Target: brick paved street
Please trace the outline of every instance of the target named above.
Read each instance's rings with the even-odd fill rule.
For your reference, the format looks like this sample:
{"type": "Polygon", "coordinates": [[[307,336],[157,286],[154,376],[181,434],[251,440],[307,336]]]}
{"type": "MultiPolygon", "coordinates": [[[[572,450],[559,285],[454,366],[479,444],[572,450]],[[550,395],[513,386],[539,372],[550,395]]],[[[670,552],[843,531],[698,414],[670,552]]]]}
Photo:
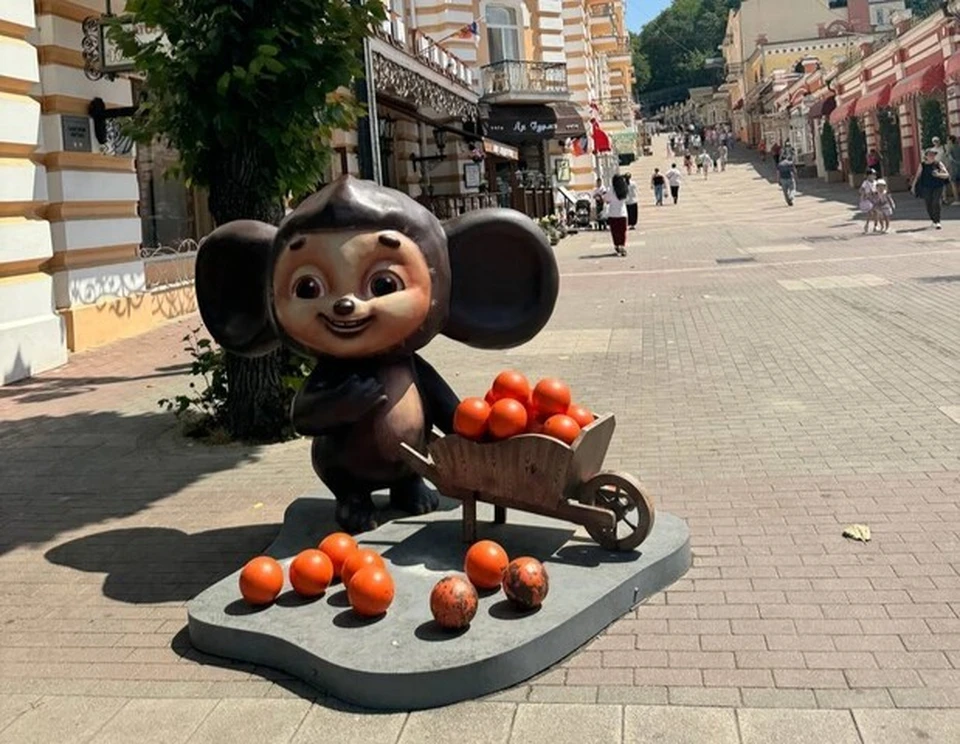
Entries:
{"type": "MultiPolygon", "coordinates": [[[[207,446],[186,441],[155,401],[188,385],[180,339],[199,319],[185,319],[140,338],[74,356],[69,366],[0,390],[0,570],[4,598],[0,612],[0,743],[159,742],[503,742],[880,743],[960,741],[960,238],[960,207],[946,207],[943,231],[928,230],[918,201],[905,194],[891,235],[862,236],[849,189],[803,181],[796,207],[786,207],[767,170],[743,161],[704,181],[688,178],[678,207],[641,205],[641,230],[630,234],[628,258],[613,257],[608,234],[585,232],[561,242],[562,297],[549,328],[532,344],[507,352],[478,352],[438,339],[425,354],[464,396],[484,389],[492,373],[505,366],[564,377],[594,409],[616,411],[619,424],[606,466],[639,474],[660,507],[688,519],[696,561],[686,577],[542,677],[477,703],[411,714],[372,715],[321,697],[283,674],[193,652],[185,635],[185,602],[268,544],[289,501],[316,486],[304,440],[270,447],[207,446]],[[874,539],[865,545],[840,536],[845,525],[869,524],[874,539]]],[[[665,165],[660,155],[634,167],[643,195],[652,165],[665,165]]]]}

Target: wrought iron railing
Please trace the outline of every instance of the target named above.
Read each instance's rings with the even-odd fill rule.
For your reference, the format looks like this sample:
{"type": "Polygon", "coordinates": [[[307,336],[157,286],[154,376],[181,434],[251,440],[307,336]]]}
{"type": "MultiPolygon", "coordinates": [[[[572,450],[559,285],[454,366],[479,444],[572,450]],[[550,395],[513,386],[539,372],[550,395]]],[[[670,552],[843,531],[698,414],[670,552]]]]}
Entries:
{"type": "Polygon", "coordinates": [[[602,4],[594,4],[589,6],[589,15],[593,18],[609,18],[614,16],[614,5],[611,3],[604,3],[602,4]]]}
{"type": "Polygon", "coordinates": [[[492,193],[470,195],[436,195],[432,196],[424,195],[417,199],[425,206],[440,220],[446,220],[471,211],[498,206],[497,195],[492,193]]]}
{"type": "Polygon", "coordinates": [[[534,61],[501,61],[481,68],[484,96],[494,96],[511,93],[557,95],[569,95],[566,63],[550,63],[534,61]]]}
{"type": "Polygon", "coordinates": [[[614,121],[631,122],[635,117],[636,104],[631,99],[624,97],[601,99],[596,104],[602,121],[614,121]]]}

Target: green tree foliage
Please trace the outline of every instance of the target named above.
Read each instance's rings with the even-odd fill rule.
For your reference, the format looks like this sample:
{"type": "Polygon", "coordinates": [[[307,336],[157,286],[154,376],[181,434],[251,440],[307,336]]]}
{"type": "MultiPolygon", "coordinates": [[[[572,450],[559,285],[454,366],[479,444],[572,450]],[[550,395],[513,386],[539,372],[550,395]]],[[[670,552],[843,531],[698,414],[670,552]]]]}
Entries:
{"type": "Polygon", "coordinates": [[[638,43],[634,48],[635,68],[637,55],[644,57],[651,72],[648,84],[641,86],[638,74],[638,90],[656,90],[677,86],[693,87],[716,84],[721,81],[722,71],[704,68],[706,60],[721,55],[717,47],[723,42],[729,10],[739,8],[740,0],[675,0],[672,4],[644,27],[638,35],[638,43]]]}
{"type": "Polygon", "coordinates": [[[889,108],[885,108],[878,111],[877,115],[881,154],[885,173],[893,175],[899,174],[902,163],[902,147],[899,123],[895,111],[889,108]]]}
{"type": "Polygon", "coordinates": [[[643,52],[641,46],[640,33],[629,32],[632,59],[635,76],[635,82],[634,89],[636,93],[645,90],[649,84],[652,76],[650,64],[643,52]]]}
{"type": "Polygon", "coordinates": [[[829,121],[825,121],[820,135],[821,141],[821,149],[823,154],[824,166],[827,171],[835,171],[839,170],[839,158],[835,134],[833,129],[829,121]]]}
{"type": "Polygon", "coordinates": [[[931,146],[934,137],[940,138],[941,143],[946,143],[946,120],[943,105],[939,98],[933,97],[924,100],[921,104],[921,146],[925,148],[931,146]]]}
{"type": "Polygon", "coordinates": [[[867,166],[867,147],[866,136],[859,119],[853,117],[848,120],[848,141],[850,168],[852,173],[857,174],[862,174],[866,172],[867,166]]]}
{"type": "MultiPolygon", "coordinates": [[[[127,0],[125,13],[108,32],[144,77],[148,97],[129,129],[139,141],[164,140],[180,154],[179,170],[189,183],[208,188],[210,213],[219,225],[237,219],[254,219],[276,224],[283,215],[282,198],[286,193],[302,194],[315,188],[328,161],[330,132],[352,125],[359,111],[350,97],[337,93],[363,73],[362,45],[373,24],[384,19],[384,6],[380,0],[127,0]],[[155,31],[153,38],[135,35],[135,24],[155,31]]],[[[287,352],[281,350],[252,361],[225,353],[226,393],[224,423],[233,437],[260,441],[282,439],[288,430],[289,385],[284,384],[285,371],[294,366],[287,352]]]]}

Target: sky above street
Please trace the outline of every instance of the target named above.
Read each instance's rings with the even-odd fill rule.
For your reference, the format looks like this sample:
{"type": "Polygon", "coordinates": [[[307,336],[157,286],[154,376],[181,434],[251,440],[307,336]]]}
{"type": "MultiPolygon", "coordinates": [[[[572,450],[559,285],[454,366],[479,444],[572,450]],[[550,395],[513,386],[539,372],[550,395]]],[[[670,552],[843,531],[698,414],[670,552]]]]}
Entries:
{"type": "Polygon", "coordinates": [[[652,19],[660,12],[670,4],[670,0],[627,0],[627,25],[630,30],[635,31],[639,31],[643,25],[652,19]]]}

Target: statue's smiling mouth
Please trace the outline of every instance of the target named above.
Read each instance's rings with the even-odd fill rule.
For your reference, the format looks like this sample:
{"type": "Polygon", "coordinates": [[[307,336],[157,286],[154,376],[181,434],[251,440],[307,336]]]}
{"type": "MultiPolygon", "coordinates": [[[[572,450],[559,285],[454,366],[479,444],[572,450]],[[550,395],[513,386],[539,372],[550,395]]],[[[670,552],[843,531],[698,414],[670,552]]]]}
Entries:
{"type": "Polygon", "coordinates": [[[336,335],[343,336],[349,336],[356,335],[362,332],[373,320],[373,316],[368,316],[364,318],[353,320],[344,319],[340,320],[334,320],[321,313],[320,317],[330,331],[336,335]]]}

